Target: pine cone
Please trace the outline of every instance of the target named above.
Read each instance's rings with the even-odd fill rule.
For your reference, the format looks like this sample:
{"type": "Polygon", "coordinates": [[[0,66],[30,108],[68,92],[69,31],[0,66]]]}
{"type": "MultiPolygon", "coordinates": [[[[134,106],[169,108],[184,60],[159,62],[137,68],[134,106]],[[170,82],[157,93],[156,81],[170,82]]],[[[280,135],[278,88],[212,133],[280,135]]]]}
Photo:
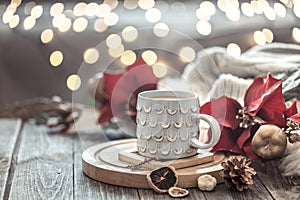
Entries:
{"type": "Polygon", "coordinates": [[[222,162],[222,167],[224,168],[220,173],[220,174],[224,179],[225,183],[229,188],[236,189],[239,191],[243,191],[244,189],[248,189],[248,185],[252,185],[253,183],[252,176],[256,174],[256,172],[251,166],[250,168],[251,161],[245,157],[239,157],[241,158],[236,157],[232,157],[232,158],[225,162],[222,162]]]}

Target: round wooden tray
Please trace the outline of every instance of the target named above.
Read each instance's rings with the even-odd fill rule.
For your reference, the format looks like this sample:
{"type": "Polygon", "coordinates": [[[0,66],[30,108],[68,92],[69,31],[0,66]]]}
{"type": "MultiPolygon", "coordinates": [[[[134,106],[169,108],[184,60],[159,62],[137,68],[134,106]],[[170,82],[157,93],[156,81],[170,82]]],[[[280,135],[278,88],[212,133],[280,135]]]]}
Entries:
{"type": "MultiPolygon", "coordinates": [[[[96,145],[89,148],[83,152],[82,157],[82,164],[83,172],[88,176],[93,179],[106,183],[121,186],[139,188],[149,188],[146,178],[146,175],[150,172],[145,170],[132,170],[126,166],[130,165],[129,164],[118,159],[118,155],[120,151],[128,150],[136,147],[136,139],[127,139],[121,140],[108,142],[96,145]]],[[[225,158],[224,154],[219,154],[214,154],[214,161],[196,166],[188,167],[176,170],[178,174],[178,186],[185,188],[197,187],[197,179],[200,175],[205,174],[210,174],[217,179],[218,183],[223,182],[223,178],[219,176],[219,172],[222,168],[220,164],[225,158]]]]}

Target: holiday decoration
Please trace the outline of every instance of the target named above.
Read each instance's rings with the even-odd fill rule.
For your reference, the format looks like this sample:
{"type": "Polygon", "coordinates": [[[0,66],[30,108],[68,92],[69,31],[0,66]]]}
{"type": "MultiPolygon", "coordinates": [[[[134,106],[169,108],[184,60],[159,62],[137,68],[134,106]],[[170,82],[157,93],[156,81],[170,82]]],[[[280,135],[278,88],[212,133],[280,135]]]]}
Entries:
{"type": "Polygon", "coordinates": [[[217,183],[217,182],[216,178],[208,174],[207,174],[200,176],[197,180],[198,188],[203,191],[211,191],[216,187],[217,183]]]}
{"type": "MultiPolygon", "coordinates": [[[[201,113],[208,114],[216,118],[222,127],[221,137],[218,143],[214,147],[212,151],[227,151],[239,154],[246,155],[254,160],[260,160],[261,158],[256,155],[253,151],[251,143],[252,139],[261,125],[266,124],[271,124],[279,127],[280,128],[287,128],[287,119],[292,119],[297,113],[296,102],[293,103],[291,107],[286,108],[282,92],[282,81],[274,78],[269,73],[265,81],[262,77],[257,77],[249,87],[244,98],[244,106],[241,106],[235,99],[229,98],[224,96],[213,100],[203,105],[201,109],[201,113]]],[[[281,148],[286,148],[283,144],[281,148]]],[[[274,156],[273,158],[278,158],[278,156],[274,156]]]]}
{"type": "Polygon", "coordinates": [[[154,189],[153,190],[159,193],[164,193],[168,192],[169,189],[176,186],[178,182],[178,178],[177,174],[175,170],[172,166],[167,166],[169,167],[164,167],[157,169],[153,171],[149,174],[147,176],[147,180],[150,187],[154,189]]]}
{"type": "Polygon", "coordinates": [[[106,98],[106,100],[102,102],[101,106],[99,108],[102,114],[98,120],[99,124],[109,120],[114,117],[121,118],[128,115],[132,116],[134,118],[136,114],[136,110],[135,107],[137,95],[140,92],[147,90],[151,90],[156,89],[156,87],[158,80],[154,75],[150,66],[146,64],[144,60],[141,58],[133,64],[127,67],[125,73],[114,73],[104,72],[103,75],[104,90],[106,98]]]}
{"type": "Polygon", "coordinates": [[[254,153],[260,157],[264,159],[272,159],[279,158],[284,154],[287,144],[287,140],[286,135],[282,130],[282,129],[274,125],[267,124],[260,126],[260,127],[256,132],[251,142],[251,146],[254,153]]]}
{"type": "Polygon", "coordinates": [[[59,132],[63,133],[67,131],[74,122],[80,117],[81,111],[81,106],[77,105],[72,106],[71,102],[65,102],[58,96],[53,96],[51,99],[47,98],[37,98],[21,101],[16,102],[11,104],[5,105],[0,109],[0,117],[9,118],[20,118],[25,121],[31,118],[35,119],[36,125],[46,125],[50,128],[48,132],[59,132]]]}
{"type": "Polygon", "coordinates": [[[242,191],[246,189],[248,189],[249,185],[253,184],[252,176],[256,174],[255,170],[251,167],[250,168],[251,161],[245,157],[239,157],[241,158],[236,157],[232,157],[232,158],[225,162],[222,162],[222,167],[224,168],[220,173],[221,176],[224,177],[225,184],[230,188],[233,189],[237,189],[238,191],[242,191]]]}
{"type": "Polygon", "coordinates": [[[177,198],[181,198],[187,196],[189,193],[189,191],[185,189],[177,187],[172,187],[170,188],[169,188],[168,192],[171,197],[177,198]]]}
{"type": "Polygon", "coordinates": [[[296,132],[300,130],[300,127],[299,120],[300,122],[299,115],[295,115],[293,116],[292,117],[288,119],[287,124],[287,129],[286,127],[285,132],[288,138],[290,143],[295,143],[300,141],[300,137],[298,133],[296,132]]]}

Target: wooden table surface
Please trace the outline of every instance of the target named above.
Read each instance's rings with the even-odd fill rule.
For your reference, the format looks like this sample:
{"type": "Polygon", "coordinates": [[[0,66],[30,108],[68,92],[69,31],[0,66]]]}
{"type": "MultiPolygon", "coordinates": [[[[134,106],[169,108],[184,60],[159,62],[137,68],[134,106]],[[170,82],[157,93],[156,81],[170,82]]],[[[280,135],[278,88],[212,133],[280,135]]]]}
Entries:
{"type": "MultiPolygon", "coordinates": [[[[77,136],[79,134],[48,134],[46,128],[29,122],[23,123],[19,120],[0,119],[0,199],[68,199],[131,199],[167,199],[171,198],[167,194],[163,195],[158,194],[151,190],[119,187],[95,181],[89,178],[82,173],[81,155],[84,149],[91,144],[104,141],[103,136],[89,134],[77,136]]],[[[190,195],[185,199],[264,199],[300,199],[299,192],[299,186],[293,182],[281,177],[277,170],[269,164],[264,167],[259,167],[258,174],[254,179],[254,185],[250,186],[250,189],[244,192],[239,192],[228,190],[224,184],[219,184],[213,192],[201,192],[198,188],[189,189],[190,195]]]]}

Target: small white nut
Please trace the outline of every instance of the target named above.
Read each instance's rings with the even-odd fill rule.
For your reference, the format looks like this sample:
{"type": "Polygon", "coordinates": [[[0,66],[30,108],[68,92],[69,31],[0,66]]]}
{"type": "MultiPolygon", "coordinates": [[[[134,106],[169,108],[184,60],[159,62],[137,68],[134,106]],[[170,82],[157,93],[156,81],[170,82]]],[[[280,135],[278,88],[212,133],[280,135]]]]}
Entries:
{"type": "Polygon", "coordinates": [[[178,198],[184,197],[188,195],[189,193],[189,191],[185,189],[177,187],[172,187],[168,189],[168,192],[171,197],[178,198]]]}
{"type": "Polygon", "coordinates": [[[208,174],[206,174],[201,176],[197,179],[198,187],[199,189],[203,191],[211,191],[216,187],[217,183],[217,182],[216,178],[208,174]]]}

